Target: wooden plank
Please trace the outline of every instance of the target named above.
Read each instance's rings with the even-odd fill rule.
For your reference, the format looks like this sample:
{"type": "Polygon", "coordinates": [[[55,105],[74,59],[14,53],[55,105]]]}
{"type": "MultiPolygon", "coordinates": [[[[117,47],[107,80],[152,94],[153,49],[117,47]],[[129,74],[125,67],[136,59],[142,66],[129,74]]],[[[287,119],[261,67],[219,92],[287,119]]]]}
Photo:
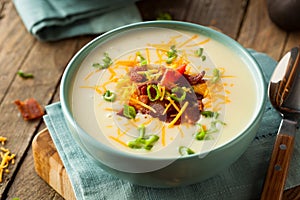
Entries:
{"type": "MultiPolygon", "coordinates": [[[[55,93],[63,71],[68,61],[78,50],[82,44],[80,41],[88,42],[93,37],[79,37],[78,40],[71,39],[50,43],[34,42],[35,40],[25,29],[20,20],[11,2],[5,5],[9,14],[4,16],[0,22],[2,27],[5,25],[7,26],[6,33],[1,27],[0,32],[6,37],[1,37],[1,41],[4,45],[1,46],[0,66],[3,73],[1,73],[1,81],[0,88],[2,88],[1,94],[0,109],[1,116],[0,121],[0,127],[1,135],[7,137],[8,141],[6,147],[10,149],[13,153],[17,154],[16,162],[14,166],[10,166],[11,174],[5,174],[3,183],[0,186],[0,199],[4,198],[14,176],[17,172],[18,166],[22,164],[23,159],[26,155],[26,152],[30,145],[34,134],[41,120],[37,120],[26,122],[20,117],[19,112],[13,102],[17,99],[23,100],[30,97],[35,97],[42,106],[48,105],[55,93]],[[26,72],[31,72],[36,76],[32,79],[25,80],[15,75],[19,68],[26,72]],[[7,44],[2,39],[7,39],[7,44]]],[[[26,186],[26,181],[18,187],[26,186]]],[[[31,187],[31,191],[35,189],[31,187]]]]}
{"type": "Polygon", "coordinates": [[[263,52],[267,54],[277,60],[281,57],[281,54],[284,47],[287,36],[286,32],[278,28],[270,19],[268,14],[267,9],[266,1],[250,0],[246,15],[242,26],[241,31],[238,37],[238,42],[240,42],[243,46],[247,48],[251,48],[260,52],[263,52]]]}
{"type": "Polygon", "coordinates": [[[299,46],[300,44],[300,31],[293,31],[295,32],[290,32],[288,35],[287,44],[286,42],[285,49],[283,51],[281,56],[282,56],[291,49],[296,46],[299,46]]]}
{"type": "MultiPolygon", "coordinates": [[[[13,104],[14,100],[19,99],[23,100],[30,97],[36,98],[43,106],[49,103],[53,95],[67,61],[74,54],[75,44],[72,45],[70,40],[65,42],[52,44],[36,43],[24,62],[22,68],[25,71],[30,71],[35,74],[35,78],[30,80],[24,80],[19,77],[17,77],[11,85],[4,98],[0,107],[0,113],[3,113],[0,119],[1,135],[8,137],[9,141],[13,141],[7,144],[7,147],[17,154],[16,165],[20,163],[21,159],[29,146],[36,128],[40,121],[37,120],[26,122],[20,116],[16,106],[13,104]],[[65,53],[63,54],[58,50],[69,52],[69,55],[65,53]],[[54,45],[58,48],[53,48],[54,45]]],[[[6,181],[1,186],[1,195],[3,192],[4,187],[8,182],[10,177],[16,168],[14,167],[11,174],[5,178],[6,181]]]]}
{"type": "Polygon", "coordinates": [[[243,17],[247,4],[247,0],[222,0],[224,1],[215,0],[207,1],[203,0],[199,1],[200,0],[191,1],[189,8],[188,7],[186,16],[184,20],[191,22],[200,24],[202,25],[215,27],[220,30],[225,34],[235,39],[237,37],[243,17]]]}
{"type": "Polygon", "coordinates": [[[233,38],[236,38],[243,18],[243,15],[247,6],[247,0],[222,0],[224,1],[214,0],[209,1],[201,0],[188,0],[184,1],[180,0],[173,0],[171,4],[169,0],[162,0],[158,3],[155,1],[142,1],[137,4],[142,12],[141,12],[144,20],[155,20],[160,13],[169,13],[172,17],[173,20],[187,21],[207,26],[211,26],[221,30],[223,32],[233,38]]]}
{"type": "Polygon", "coordinates": [[[15,178],[13,185],[11,186],[8,195],[4,198],[3,196],[3,199],[11,199],[15,197],[17,197],[22,200],[29,199],[46,199],[61,200],[65,199],[61,196],[53,189],[42,179],[39,177],[34,169],[34,165],[33,164],[34,162],[32,154],[32,149],[30,149],[27,153],[27,155],[23,162],[22,161],[22,166],[17,175],[15,178]]]}
{"type": "MultiPolygon", "coordinates": [[[[30,145],[30,148],[26,155],[26,156],[16,176],[12,185],[9,189],[6,199],[11,199],[15,197],[22,199],[44,199],[63,200],[64,198],[58,193],[45,181],[37,174],[34,164],[33,151],[32,149],[33,145],[30,145]],[[30,180],[30,184],[29,182],[25,180],[30,180]]],[[[57,90],[53,99],[52,102],[56,102],[59,101],[59,90],[57,90]]],[[[40,127],[38,132],[40,132],[46,128],[46,126],[43,122],[40,127]]],[[[81,39],[78,46],[79,47],[86,43],[85,39],[81,39]]],[[[52,140],[49,145],[53,144],[52,140]]]]}
{"type": "Polygon", "coordinates": [[[11,1],[5,1],[1,0],[0,3],[1,14],[0,23],[0,59],[0,104],[3,99],[6,92],[12,82],[16,76],[16,72],[30,51],[36,40],[28,34],[23,25],[15,10],[11,1]]]}
{"type": "Polygon", "coordinates": [[[140,9],[143,20],[147,21],[150,20],[156,20],[159,15],[163,13],[167,13],[171,15],[172,16],[172,20],[183,20],[185,16],[188,11],[192,0],[172,0],[172,2],[169,1],[171,0],[160,0],[159,3],[156,1],[151,1],[147,0],[149,1],[138,1],[137,4],[138,8],[140,9]]]}
{"type": "MultiPolygon", "coordinates": [[[[85,44],[94,37],[80,37],[76,40],[67,40],[56,43],[37,43],[30,55],[28,59],[31,60],[31,56],[43,58],[44,56],[48,55],[49,62],[44,62],[43,60],[35,61],[30,65],[25,63],[24,68],[27,69],[27,67],[33,70],[32,72],[38,77],[33,80],[25,80],[20,79],[20,83],[16,84],[14,83],[10,88],[14,90],[13,94],[7,93],[8,99],[13,99],[17,97],[23,92],[20,91],[28,87],[32,88],[31,91],[24,92],[26,97],[32,95],[36,98],[44,105],[51,104],[50,100],[54,97],[53,101],[59,101],[59,90],[57,87],[59,84],[61,75],[69,59],[85,44]],[[37,49],[44,49],[38,52],[37,49]],[[56,50],[60,48],[60,52],[56,50]],[[60,57],[64,55],[64,59],[60,57]],[[23,83],[22,87],[19,85],[23,83]],[[43,47],[39,46],[43,44],[43,47]],[[68,51],[70,53],[64,53],[68,51]]],[[[13,129],[14,125],[11,124],[18,124],[17,126],[21,127],[22,133],[19,131],[10,135],[18,134],[17,138],[24,137],[25,141],[19,141],[23,144],[16,143],[10,148],[15,149],[17,145],[24,147],[17,152],[19,158],[27,151],[25,150],[30,144],[36,127],[39,122],[25,122],[17,116],[17,112],[14,105],[8,105],[4,108],[12,107],[11,115],[15,115],[14,117],[17,122],[7,125],[6,131],[8,135],[9,129],[13,129]]],[[[26,164],[18,163],[16,164],[22,164],[21,168],[16,177],[7,196],[15,197],[18,193],[21,199],[28,199],[24,191],[28,191],[31,195],[37,192],[36,188],[31,186],[34,184],[27,184],[23,179],[24,175],[18,176],[20,172],[29,176],[28,177],[32,176],[33,166],[33,159],[26,164]],[[31,169],[27,166],[31,164],[31,169]],[[22,187],[22,190],[18,189],[22,187]]],[[[36,199],[47,199],[54,194],[48,186],[41,187],[40,191],[44,190],[47,192],[35,194],[41,198],[36,197],[36,199]]],[[[5,127],[1,123],[2,120],[0,118],[0,127],[5,127]]],[[[11,119],[11,116],[7,117],[11,119]]],[[[33,178],[35,181],[37,178],[33,178]]]]}
{"type": "Polygon", "coordinates": [[[69,178],[55,147],[47,130],[45,129],[36,135],[35,139],[33,141],[32,145],[34,160],[35,170],[39,176],[49,184],[53,188],[64,198],[69,200],[76,199],[69,178]]]}

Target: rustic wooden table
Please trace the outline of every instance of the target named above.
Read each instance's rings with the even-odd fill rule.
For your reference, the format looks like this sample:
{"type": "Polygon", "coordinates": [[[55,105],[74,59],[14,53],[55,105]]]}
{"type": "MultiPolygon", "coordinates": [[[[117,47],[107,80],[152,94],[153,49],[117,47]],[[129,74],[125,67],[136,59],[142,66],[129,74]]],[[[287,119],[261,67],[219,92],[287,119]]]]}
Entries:
{"type": "MultiPolygon", "coordinates": [[[[27,122],[23,120],[13,102],[17,99],[23,100],[30,97],[34,97],[44,106],[59,100],[58,90],[61,76],[70,58],[84,45],[97,36],[82,36],[49,43],[40,42],[27,32],[11,0],[0,0],[0,126],[0,135],[9,138],[5,146],[17,155],[14,165],[9,165],[10,173],[5,173],[0,188],[0,199],[9,199],[18,197],[22,200],[29,199],[64,199],[37,175],[34,169],[31,143],[35,135],[45,127],[43,119],[27,122]],[[21,70],[34,73],[35,78],[25,80],[16,75],[16,71],[21,70]]],[[[288,50],[300,42],[300,32],[287,32],[278,28],[270,21],[267,10],[266,0],[174,0],[170,1],[164,0],[158,2],[148,0],[137,3],[144,20],[153,20],[161,12],[167,12],[171,14],[174,20],[181,20],[214,27],[236,40],[244,46],[267,54],[277,60],[288,50]]],[[[300,186],[284,192],[284,199],[300,199],[300,186]]]]}

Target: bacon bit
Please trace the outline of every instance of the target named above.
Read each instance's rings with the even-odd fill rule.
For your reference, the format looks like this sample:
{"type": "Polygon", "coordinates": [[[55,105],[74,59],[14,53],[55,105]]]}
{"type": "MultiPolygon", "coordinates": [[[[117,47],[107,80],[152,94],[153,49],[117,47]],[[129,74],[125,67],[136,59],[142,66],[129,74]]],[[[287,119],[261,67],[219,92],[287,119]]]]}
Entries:
{"type": "Polygon", "coordinates": [[[27,121],[30,120],[36,119],[41,117],[44,115],[44,111],[38,102],[33,98],[29,98],[24,101],[17,100],[14,102],[18,107],[19,110],[22,115],[23,119],[27,121]]]}

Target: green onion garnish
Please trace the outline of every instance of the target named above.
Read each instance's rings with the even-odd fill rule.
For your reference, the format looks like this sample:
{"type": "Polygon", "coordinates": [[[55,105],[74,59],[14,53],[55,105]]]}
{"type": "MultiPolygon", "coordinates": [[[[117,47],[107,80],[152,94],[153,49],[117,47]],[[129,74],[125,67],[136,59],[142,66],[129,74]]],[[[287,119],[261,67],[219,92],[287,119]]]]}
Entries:
{"type": "Polygon", "coordinates": [[[201,57],[203,53],[204,48],[203,50],[203,48],[200,48],[196,50],[195,53],[196,56],[201,57]]]}
{"type": "Polygon", "coordinates": [[[202,115],[207,118],[213,118],[211,117],[217,118],[219,114],[219,113],[211,111],[202,111],[201,114],[202,115]]]}
{"type": "Polygon", "coordinates": [[[175,45],[173,45],[169,48],[171,49],[167,52],[167,57],[168,57],[166,61],[167,64],[171,64],[177,57],[178,56],[177,54],[177,50],[175,49],[175,45]]]}
{"type": "Polygon", "coordinates": [[[179,149],[180,156],[181,154],[182,156],[194,154],[195,152],[189,148],[184,146],[180,146],[179,149]]]}
{"type": "Polygon", "coordinates": [[[186,92],[183,88],[179,87],[175,87],[174,89],[173,87],[171,91],[172,93],[170,96],[172,99],[178,102],[179,102],[183,101],[186,97],[186,92]]]}
{"type": "Polygon", "coordinates": [[[158,89],[157,85],[151,85],[153,84],[147,86],[147,94],[150,101],[155,101],[160,98],[161,94],[160,90],[158,89]],[[151,93],[153,92],[152,88],[154,89],[155,93],[155,98],[154,96],[153,98],[151,93]]]}
{"type": "Polygon", "coordinates": [[[204,55],[203,54],[204,48],[200,48],[196,50],[195,53],[196,56],[201,57],[202,61],[205,61],[206,60],[206,56],[204,55]]]}
{"type": "Polygon", "coordinates": [[[21,70],[20,70],[16,73],[21,77],[26,79],[29,78],[34,78],[34,75],[31,73],[26,73],[21,70]]]}
{"type": "Polygon", "coordinates": [[[147,60],[142,56],[140,52],[137,52],[136,54],[139,60],[141,66],[146,65],[147,65],[147,60]]]}
{"type": "Polygon", "coordinates": [[[139,137],[136,139],[128,143],[128,147],[135,149],[142,149],[142,148],[147,150],[151,150],[153,146],[153,145],[157,140],[158,142],[159,136],[155,135],[150,135],[146,137],[145,136],[145,127],[146,126],[142,125],[138,127],[139,133],[139,137]]]}
{"type": "Polygon", "coordinates": [[[207,133],[204,129],[202,125],[200,124],[199,123],[200,129],[199,131],[196,135],[196,139],[199,140],[203,140],[207,133]]]}
{"type": "Polygon", "coordinates": [[[107,68],[113,63],[111,58],[109,57],[108,53],[105,52],[104,54],[104,58],[102,59],[103,63],[102,64],[98,63],[94,63],[92,66],[96,68],[102,70],[100,69],[105,69],[107,68]]]}
{"type": "Polygon", "coordinates": [[[126,104],[124,105],[123,114],[124,116],[130,119],[135,119],[136,115],[136,111],[134,107],[132,106],[126,105],[126,104]]]}
{"type": "Polygon", "coordinates": [[[226,123],[225,123],[220,120],[215,120],[211,122],[211,126],[209,130],[207,130],[207,133],[213,133],[219,131],[218,127],[217,129],[217,124],[226,125],[226,123]]]}
{"type": "Polygon", "coordinates": [[[159,20],[172,20],[172,18],[171,14],[167,13],[159,13],[159,14],[156,19],[159,20]]]}
{"type": "Polygon", "coordinates": [[[112,102],[116,99],[116,94],[112,92],[109,90],[108,90],[103,94],[103,98],[105,101],[112,102]]]}
{"type": "Polygon", "coordinates": [[[219,69],[215,68],[214,67],[212,74],[213,72],[213,76],[211,80],[213,84],[214,83],[215,83],[219,81],[221,76],[219,69]]]}

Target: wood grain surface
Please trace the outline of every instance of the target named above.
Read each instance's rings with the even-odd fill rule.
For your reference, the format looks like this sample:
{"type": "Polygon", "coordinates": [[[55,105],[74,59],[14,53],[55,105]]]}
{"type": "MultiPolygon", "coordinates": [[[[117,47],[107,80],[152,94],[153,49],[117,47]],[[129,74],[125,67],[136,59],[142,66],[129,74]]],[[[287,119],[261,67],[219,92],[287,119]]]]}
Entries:
{"type": "MultiPolygon", "coordinates": [[[[10,174],[4,174],[3,181],[0,185],[0,199],[11,199],[18,196],[21,200],[49,199],[62,200],[62,196],[54,190],[42,179],[37,174],[34,168],[33,151],[31,147],[34,136],[45,127],[42,119],[26,122],[21,118],[16,107],[13,103],[16,99],[24,100],[33,96],[43,107],[58,100],[58,90],[61,76],[68,62],[80,48],[97,35],[80,36],[49,43],[38,41],[27,31],[13,4],[12,0],[0,0],[0,114],[0,135],[9,138],[5,146],[17,155],[14,165],[10,165],[10,174]],[[34,74],[35,78],[24,80],[15,74],[20,69],[34,74]]],[[[137,1],[143,20],[155,20],[159,13],[167,12],[171,14],[174,20],[179,20],[191,22],[216,28],[236,40],[244,46],[267,54],[277,60],[292,47],[300,43],[300,32],[287,32],[274,25],[269,18],[267,10],[266,0],[175,0],[171,1],[167,0],[154,1],[148,0],[137,1]]],[[[284,192],[283,199],[300,199],[300,188],[296,187],[284,192]]]]}
{"type": "Polygon", "coordinates": [[[34,138],[32,143],[32,147],[34,162],[35,170],[40,177],[44,180],[64,198],[70,200],[76,199],[71,185],[70,180],[63,164],[54,145],[47,129],[45,128],[37,134],[34,138]]]}

